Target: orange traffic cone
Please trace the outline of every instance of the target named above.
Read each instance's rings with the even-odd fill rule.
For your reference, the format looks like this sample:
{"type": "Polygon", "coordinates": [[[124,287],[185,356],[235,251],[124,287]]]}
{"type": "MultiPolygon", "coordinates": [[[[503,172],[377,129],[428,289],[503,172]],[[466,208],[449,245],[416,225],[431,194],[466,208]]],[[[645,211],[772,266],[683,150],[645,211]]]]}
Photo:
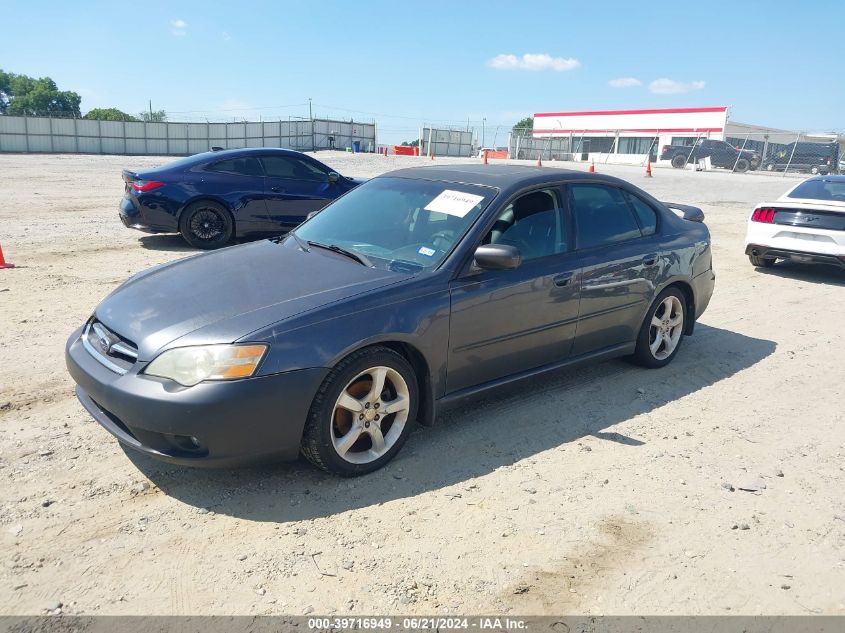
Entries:
{"type": "Polygon", "coordinates": [[[483,153],[483,159],[482,164],[487,165],[488,163],[488,152],[486,149],[483,153]]]}
{"type": "Polygon", "coordinates": [[[652,172],[650,160],[649,158],[647,162],[647,167],[645,176],[648,177],[652,177],[652,172]]]}
{"type": "Polygon", "coordinates": [[[595,168],[594,161],[592,161],[588,169],[589,174],[590,173],[594,173],[595,172],[595,168]]]}
{"type": "Polygon", "coordinates": [[[433,151],[431,151],[429,155],[430,159],[431,160],[433,161],[435,159],[433,151]]]}
{"type": "Polygon", "coordinates": [[[537,161],[536,165],[537,167],[541,167],[543,166],[542,163],[541,158],[539,155],[537,161]]]}
{"type": "Polygon", "coordinates": [[[4,258],[3,252],[2,251],[2,247],[0,247],[0,269],[8,269],[15,268],[15,265],[11,263],[7,263],[4,258]]]}

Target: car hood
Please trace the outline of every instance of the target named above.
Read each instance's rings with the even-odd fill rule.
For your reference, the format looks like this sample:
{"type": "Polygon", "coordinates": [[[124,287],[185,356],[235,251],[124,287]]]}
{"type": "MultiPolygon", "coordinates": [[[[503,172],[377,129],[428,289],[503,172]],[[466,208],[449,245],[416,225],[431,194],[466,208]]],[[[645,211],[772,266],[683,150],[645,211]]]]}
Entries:
{"type": "Polygon", "coordinates": [[[391,284],[411,276],[407,274],[366,267],[344,256],[314,248],[307,252],[300,250],[293,240],[262,240],[180,260],[150,269],[131,278],[105,299],[96,309],[96,317],[109,328],[136,344],[141,362],[151,360],[163,348],[182,338],[177,345],[235,341],[255,330],[313,309],[391,284]]]}

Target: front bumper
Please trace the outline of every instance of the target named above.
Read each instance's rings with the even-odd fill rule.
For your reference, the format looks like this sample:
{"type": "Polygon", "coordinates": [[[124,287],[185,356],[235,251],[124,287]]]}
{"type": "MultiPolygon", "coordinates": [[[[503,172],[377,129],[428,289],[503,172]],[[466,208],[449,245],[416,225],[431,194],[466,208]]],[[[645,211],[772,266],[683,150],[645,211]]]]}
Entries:
{"type": "Polygon", "coordinates": [[[832,265],[845,268],[845,254],[840,256],[820,253],[813,253],[766,246],[753,244],[748,244],[745,251],[746,255],[753,255],[758,257],[783,259],[792,261],[796,263],[825,264],[832,265]]]}
{"type": "Polygon", "coordinates": [[[111,371],[95,360],[82,346],[79,329],[73,334],[66,345],[66,361],[69,372],[77,384],[76,393],[81,403],[95,420],[125,445],[156,459],[179,465],[223,467],[270,459],[296,459],[305,422],[313,398],[329,369],[314,368],[233,381],[206,382],[187,389],[170,381],[140,376],[135,369],[123,375],[111,371]]]}

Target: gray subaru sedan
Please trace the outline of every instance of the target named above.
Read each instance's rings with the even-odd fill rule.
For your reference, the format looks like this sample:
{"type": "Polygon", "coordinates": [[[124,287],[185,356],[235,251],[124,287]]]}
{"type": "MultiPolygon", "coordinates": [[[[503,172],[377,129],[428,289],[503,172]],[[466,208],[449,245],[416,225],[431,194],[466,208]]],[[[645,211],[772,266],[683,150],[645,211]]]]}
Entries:
{"type": "Polygon", "coordinates": [[[709,233],[699,208],[662,202],[623,180],[604,175],[548,168],[466,165],[410,168],[388,173],[350,191],[286,235],[187,258],[140,272],[107,296],[67,342],[66,359],[80,402],[95,419],[126,446],[172,464],[224,466],[255,460],[294,458],[300,453],[321,468],[346,477],[374,471],[397,454],[416,423],[432,424],[442,403],[575,363],[626,356],[639,365],[654,369],[670,363],[708,304],[715,285],[709,233]]]}

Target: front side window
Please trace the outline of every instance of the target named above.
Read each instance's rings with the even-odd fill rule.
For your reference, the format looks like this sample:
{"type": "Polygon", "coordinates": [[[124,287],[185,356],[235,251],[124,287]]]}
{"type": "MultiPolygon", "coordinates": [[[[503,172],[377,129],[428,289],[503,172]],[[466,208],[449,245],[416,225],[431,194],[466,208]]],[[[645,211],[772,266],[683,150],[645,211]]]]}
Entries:
{"type": "Polygon", "coordinates": [[[389,177],[379,177],[357,187],[326,207],[318,214],[295,230],[296,237],[326,245],[337,245],[367,257],[374,265],[394,270],[413,271],[436,267],[454,247],[499,191],[494,188],[437,181],[389,177]]]}
{"type": "Polygon", "coordinates": [[[587,184],[575,184],[570,186],[571,203],[574,212],[578,249],[584,249],[607,245],[636,238],[642,235],[631,209],[620,190],[612,186],[587,184]]]}
{"type": "Polygon", "coordinates": [[[565,252],[568,245],[568,238],[562,218],[562,211],[554,193],[548,189],[523,195],[507,206],[499,215],[490,231],[481,243],[488,244],[505,244],[514,246],[519,250],[523,260],[529,260],[565,252]]]}
{"type": "Polygon", "coordinates": [[[265,156],[261,158],[267,176],[272,177],[291,179],[324,182],[328,182],[328,174],[317,166],[305,160],[291,156],[265,156]]]}

